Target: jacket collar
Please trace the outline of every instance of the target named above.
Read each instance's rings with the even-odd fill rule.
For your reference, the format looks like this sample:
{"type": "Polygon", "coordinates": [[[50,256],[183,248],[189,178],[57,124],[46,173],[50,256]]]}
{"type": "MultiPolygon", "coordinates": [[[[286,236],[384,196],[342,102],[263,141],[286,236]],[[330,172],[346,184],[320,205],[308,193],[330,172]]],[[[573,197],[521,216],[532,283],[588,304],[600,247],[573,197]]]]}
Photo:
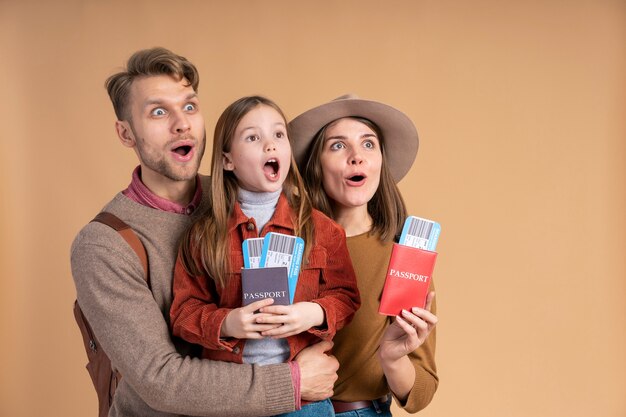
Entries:
{"type": "MultiPolygon", "coordinates": [[[[283,228],[293,232],[294,226],[291,215],[292,211],[290,206],[284,193],[281,193],[278,200],[274,213],[263,229],[266,230],[268,226],[283,228]]],[[[250,222],[250,218],[245,215],[241,209],[239,202],[235,202],[233,214],[230,219],[228,228],[229,232],[243,224],[246,224],[250,222]]]]}

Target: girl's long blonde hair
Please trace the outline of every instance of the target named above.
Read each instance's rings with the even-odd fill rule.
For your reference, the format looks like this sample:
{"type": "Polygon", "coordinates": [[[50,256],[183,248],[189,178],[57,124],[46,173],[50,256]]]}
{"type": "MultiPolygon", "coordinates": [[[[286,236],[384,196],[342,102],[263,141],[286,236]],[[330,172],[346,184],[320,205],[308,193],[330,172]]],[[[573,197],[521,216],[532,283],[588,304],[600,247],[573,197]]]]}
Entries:
{"type": "MultiPolygon", "coordinates": [[[[281,115],[287,127],[287,122],[283,112],[273,101],[261,96],[250,96],[239,99],[226,108],[218,120],[214,135],[211,169],[211,203],[207,213],[197,220],[186,233],[181,243],[180,252],[185,269],[192,276],[208,275],[220,286],[225,286],[230,268],[230,237],[228,233],[228,224],[233,212],[237,196],[238,186],[237,179],[232,171],[225,171],[223,167],[223,153],[229,151],[237,127],[242,118],[255,107],[262,105],[272,107],[281,115]]],[[[292,220],[295,234],[303,238],[306,245],[303,259],[307,259],[314,236],[313,223],[311,218],[312,206],[304,187],[304,183],[292,155],[290,168],[283,186],[283,192],[295,214],[292,220]]]]}

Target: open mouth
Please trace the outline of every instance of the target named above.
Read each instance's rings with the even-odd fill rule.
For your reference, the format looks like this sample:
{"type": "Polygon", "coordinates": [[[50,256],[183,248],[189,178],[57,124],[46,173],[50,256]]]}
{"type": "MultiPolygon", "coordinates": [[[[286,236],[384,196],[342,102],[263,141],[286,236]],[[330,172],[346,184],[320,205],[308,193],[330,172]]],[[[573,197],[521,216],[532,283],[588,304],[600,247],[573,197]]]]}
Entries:
{"type": "Polygon", "coordinates": [[[269,159],[264,165],[263,169],[267,176],[271,178],[273,178],[277,177],[279,170],[280,166],[278,160],[274,159],[269,159]]]}
{"type": "Polygon", "coordinates": [[[191,151],[192,147],[189,145],[182,145],[184,146],[180,146],[173,149],[173,152],[177,153],[178,155],[185,156],[191,151]]]}
{"type": "Polygon", "coordinates": [[[359,182],[366,178],[362,175],[353,175],[355,176],[348,177],[348,181],[359,182]]]}

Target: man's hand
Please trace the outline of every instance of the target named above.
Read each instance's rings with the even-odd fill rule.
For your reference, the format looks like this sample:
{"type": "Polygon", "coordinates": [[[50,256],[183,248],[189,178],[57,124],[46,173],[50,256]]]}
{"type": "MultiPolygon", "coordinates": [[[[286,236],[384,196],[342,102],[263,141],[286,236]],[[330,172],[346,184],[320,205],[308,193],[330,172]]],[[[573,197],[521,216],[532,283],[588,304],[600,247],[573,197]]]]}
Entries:
{"type": "Polygon", "coordinates": [[[333,343],[329,341],[323,341],[304,349],[294,358],[300,369],[300,385],[301,399],[309,401],[320,401],[332,396],[334,383],[337,379],[337,371],[339,367],[339,363],[334,356],[325,354],[332,348],[333,343]]]}

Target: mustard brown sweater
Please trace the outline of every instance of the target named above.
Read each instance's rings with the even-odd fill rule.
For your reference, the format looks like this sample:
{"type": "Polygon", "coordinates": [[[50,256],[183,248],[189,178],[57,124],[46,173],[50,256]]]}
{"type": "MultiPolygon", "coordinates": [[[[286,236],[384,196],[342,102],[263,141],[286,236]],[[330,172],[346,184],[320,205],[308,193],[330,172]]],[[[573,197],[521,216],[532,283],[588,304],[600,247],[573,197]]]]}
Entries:
{"type": "MultiPolygon", "coordinates": [[[[152,292],[143,279],[143,270],[138,258],[119,234],[109,227],[98,223],[90,223],[83,228],[74,240],[71,251],[71,265],[79,302],[99,341],[123,377],[117,390],[109,416],[167,416],[186,415],[209,416],[251,416],[272,415],[292,411],[295,405],[291,374],[288,364],[261,366],[209,361],[186,356],[191,346],[180,340],[172,341],[169,331],[169,312],[172,299],[172,280],[179,239],[182,233],[200,213],[206,209],[206,197],[192,216],[170,213],[150,208],[137,203],[120,193],[102,209],[118,216],[132,227],[145,246],[148,254],[152,292]]],[[[210,190],[209,178],[203,178],[203,190],[210,190]]]]}
{"type": "MultiPolygon", "coordinates": [[[[377,399],[390,392],[377,356],[379,341],[390,321],[389,317],[379,314],[378,309],[392,247],[392,242],[382,243],[378,237],[364,234],[347,238],[347,243],[356,275],[358,287],[361,297],[361,307],[356,313],[352,322],[335,334],[333,351],[340,363],[333,399],[348,402],[377,399]]],[[[428,405],[433,397],[438,385],[435,362],[435,328],[430,334],[425,343],[409,355],[410,360],[415,369],[416,376],[413,386],[405,403],[396,402],[409,413],[415,413],[428,405]]],[[[436,314],[436,307],[433,302],[432,311],[436,314]]]]}

